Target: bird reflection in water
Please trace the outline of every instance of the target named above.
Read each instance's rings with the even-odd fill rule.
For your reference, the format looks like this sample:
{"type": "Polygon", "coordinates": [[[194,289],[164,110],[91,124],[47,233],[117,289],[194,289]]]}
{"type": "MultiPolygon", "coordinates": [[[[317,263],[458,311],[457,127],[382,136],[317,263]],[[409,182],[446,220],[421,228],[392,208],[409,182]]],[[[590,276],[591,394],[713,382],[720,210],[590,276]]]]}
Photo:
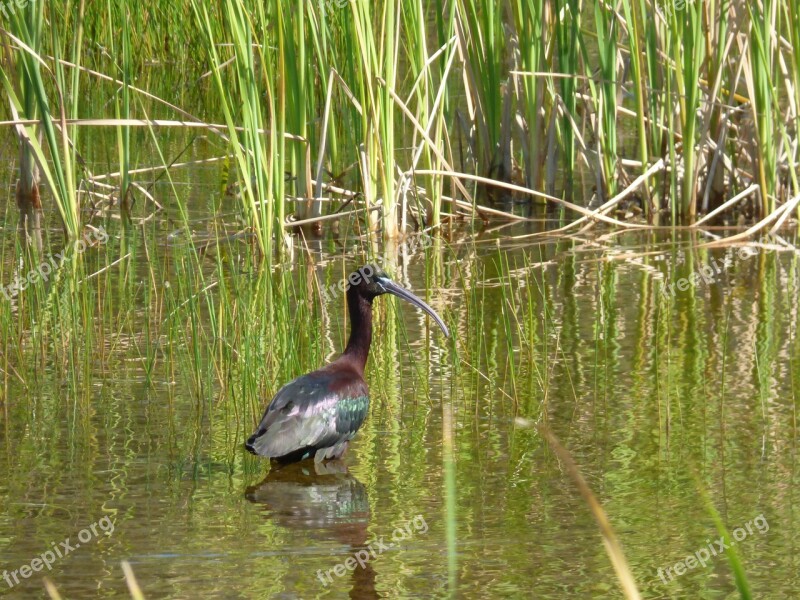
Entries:
{"type": "MultiPolygon", "coordinates": [[[[365,486],[350,473],[343,461],[334,460],[321,463],[305,461],[278,468],[274,467],[261,483],[248,487],[245,493],[247,500],[263,506],[266,514],[279,525],[288,529],[315,531],[317,538],[333,540],[350,546],[352,552],[341,555],[340,561],[332,555],[330,566],[322,569],[323,573],[367,545],[367,529],[370,517],[369,499],[365,486]]],[[[375,588],[375,571],[368,561],[362,569],[359,565],[351,572],[352,584],[350,598],[365,599],[378,598],[375,588]]],[[[324,587],[321,578],[319,587],[324,587]]],[[[334,583],[339,579],[333,576],[334,583]]]]}

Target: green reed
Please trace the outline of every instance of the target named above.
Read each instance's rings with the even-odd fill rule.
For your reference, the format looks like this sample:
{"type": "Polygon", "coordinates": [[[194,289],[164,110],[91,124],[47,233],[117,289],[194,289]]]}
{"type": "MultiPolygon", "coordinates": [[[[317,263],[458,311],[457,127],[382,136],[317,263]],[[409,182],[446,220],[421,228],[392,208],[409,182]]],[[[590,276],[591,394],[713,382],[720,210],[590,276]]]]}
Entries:
{"type": "MultiPolygon", "coordinates": [[[[466,0],[435,5],[421,0],[388,0],[373,4],[356,0],[343,5],[306,0],[297,7],[232,0],[209,6],[138,6],[121,0],[97,5],[74,0],[62,6],[34,2],[10,14],[6,51],[17,67],[3,70],[4,89],[15,114],[41,120],[42,144],[33,125],[19,126],[28,143],[21,148],[22,188],[32,187],[39,168],[68,234],[74,239],[81,227],[77,189],[82,154],[87,151],[79,127],[59,125],[61,117],[90,117],[80,110],[88,80],[79,68],[95,68],[121,81],[110,105],[118,120],[135,116],[134,81],[147,85],[151,60],[172,71],[209,101],[208,122],[223,118],[241,187],[241,211],[263,254],[283,235],[284,216],[299,198],[302,218],[341,210],[312,190],[311,155],[331,170],[319,179],[340,178],[335,170],[348,165],[361,175],[337,181],[361,194],[354,208],[383,208],[370,213],[370,227],[393,237],[404,234],[419,211],[432,209],[433,224],[440,224],[443,176],[425,176],[422,203],[405,173],[421,165],[427,171],[443,167],[442,155],[457,169],[471,169],[499,179],[525,181],[529,187],[556,193],[556,177],[568,193],[577,177],[591,181],[606,198],[659,158],[668,162],[667,174],[654,175],[640,192],[646,219],[666,213],[689,220],[755,181],[759,186],[761,215],[775,212],[798,190],[796,144],[796,106],[800,101],[797,18],[788,0],[774,0],[747,8],[722,0],[707,3],[624,0],[615,8],[600,0],[584,6],[570,0],[548,4],[515,0],[506,7],[466,0]],[[754,157],[744,151],[750,118],[754,119],[754,157]],[[422,140],[406,111],[426,130],[432,141],[422,140]],[[749,50],[732,38],[731,15],[749,50]],[[745,136],[730,136],[731,127],[744,127],[745,136]],[[410,159],[405,151],[409,139],[415,147],[410,159]]],[[[124,208],[130,197],[131,129],[127,123],[117,126],[117,152],[121,170],[120,197],[124,208]]]]}
{"type": "Polygon", "coordinates": [[[777,80],[777,55],[770,50],[778,43],[777,37],[780,32],[778,1],[769,0],[756,7],[747,6],[750,15],[752,36],[750,50],[751,84],[750,89],[753,112],[755,118],[758,159],[757,169],[761,195],[761,216],[763,217],[775,210],[775,197],[777,178],[777,138],[775,129],[774,90],[777,80]]]}
{"type": "Polygon", "coordinates": [[[600,0],[595,0],[593,7],[597,52],[599,82],[595,83],[593,75],[588,69],[592,66],[587,56],[584,56],[585,63],[595,110],[595,128],[598,146],[597,157],[599,180],[602,185],[602,199],[610,198],[616,193],[617,181],[617,50],[619,26],[617,16],[600,0]]]}
{"type": "MultiPolygon", "coordinates": [[[[643,36],[641,31],[644,21],[648,21],[643,1],[626,2],[622,3],[626,21],[629,29],[628,34],[631,76],[631,80],[635,98],[636,108],[636,131],[638,160],[640,161],[642,173],[646,172],[648,165],[648,154],[647,129],[645,118],[646,94],[644,72],[644,59],[642,51],[643,36]]],[[[645,181],[645,197],[643,204],[645,215],[649,217],[653,207],[649,194],[649,187],[645,181]]]]}
{"type": "MultiPolygon", "coordinates": [[[[121,63],[119,67],[122,84],[119,97],[115,97],[115,115],[117,119],[130,119],[132,115],[130,85],[133,74],[132,69],[132,51],[129,24],[131,17],[129,3],[124,0],[115,7],[109,1],[108,10],[109,21],[121,23],[121,41],[118,49],[114,34],[109,39],[112,57],[121,55],[121,63]]],[[[124,218],[128,218],[132,201],[132,191],[130,186],[131,146],[130,140],[131,132],[129,126],[117,126],[117,145],[121,177],[119,193],[119,206],[124,218]]]]}
{"type": "Polygon", "coordinates": [[[556,15],[554,27],[556,39],[556,64],[560,72],[571,76],[561,78],[559,84],[561,95],[565,110],[561,120],[561,145],[564,158],[565,178],[565,189],[567,196],[571,196],[573,174],[575,170],[577,153],[575,148],[576,142],[571,119],[577,114],[578,98],[577,100],[578,81],[575,76],[579,71],[579,35],[581,20],[581,3],[577,0],[557,0],[554,4],[554,10],[556,15]]]}
{"type": "Polygon", "coordinates": [[[8,33],[5,37],[8,60],[14,62],[17,69],[0,69],[0,77],[14,115],[20,119],[39,120],[39,125],[17,125],[22,156],[19,164],[24,171],[20,173],[21,191],[26,195],[39,195],[36,171],[41,173],[53,197],[68,239],[76,239],[80,231],[79,207],[73,167],[74,151],[70,146],[62,119],[66,116],[65,89],[56,86],[57,100],[53,104],[47,91],[52,83],[52,69],[44,58],[48,51],[58,52],[57,37],[60,31],[57,26],[49,28],[52,39],[49,49],[45,29],[44,2],[31,2],[9,14],[8,33]],[[57,132],[53,119],[62,120],[61,132],[57,132]],[[44,147],[40,143],[40,130],[44,141],[44,147]],[[49,161],[44,149],[49,153],[49,161]]]}
{"type": "MultiPolygon", "coordinates": [[[[449,0],[442,5],[441,10],[436,12],[438,43],[442,46],[434,52],[444,52],[438,59],[428,46],[426,27],[428,16],[421,0],[403,3],[403,24],[406,52],[411,65],[411,72],[418,74],[408,100],[415,98],[414,115],[434,141],[443,140],[448,102],[448,75],[457,47],[451,43],[455,22],[454,0],[449,0]]],[[[420,226],[429,224],[435,227],[441,225],[441,203],[443,191],[443,178],[438,175],[425,176],[424,184],[431,207],[430,222],[426,222],[427,206],[418,205],[422,215],[420,226]]],[[[438,155],[434,153],[425,140],[418,141],[416,129],[412,138],[416,147],[412,159],[412,170],[419,160],[424,170],[442,170],[442,163],[438,155]]],[[[407,202],[403,202],[400,207],[402,218],[400,230],[403,234],[408,229],[404,225],[408,218],[407,202]]],[[[440,153],[444,152],[444,143],[439,146],[440,153]]],[[[403,188],[397,192],[403,194],[403,188]]]]}
{"type": "Polygon", "coordinates": [[[496,175],[502,180],[509,178],[511,174],[502,172],[506,163],[503,154],[507,149],[501,147],[501,128],[503,121],[503,99],[501,84],[504,78],[504,43],[505,37],[501,5],[494,3],[479,3],[472,0],[460,0],[456,3],[457,11],[456,15],[458,42],[465,56],[467,91],[472,101],[470,117],[476,129],[476,133],[472,142],[477,173],[491,177],[496,175]]]}
{"type": "Polygon", "coordinates": [[[256,23],[266,32],[266,15],[262,8],[253,16],[241,0],[227,0],[223,7],[234,55],[233,73],[223,73],[223,59],[218,51],[219,38],[207,7],[193,2],[192,6],[197,20],[206,35],[205,49],[212,64],[213,75],[225,120],[242,187],[241,204],[246,223],[252,228],[259,250],[267,257],[271,256],[274,242],[273,233],[283,228],[283,170],[277,159],[281,154],[283,139],[280,130],[276,131],[274,91],[268,69],[270,61],[268,49],[257,42],[256,23]],[[268,113],[272,118],[272,128],[265,133],[262,99],[266,94],[268,113]],[[243,130],[239,131],[239,123],[243,123],[243,130]]]}
{"type": "MultiPolygon", "coordinates": [[[[524,113],[528,128],[528,134],[525,143],[525,165],[526,183],[529,187],[539,189],[543,182],[543,166],[547,149],[543,142],[546,124],[545,101],[550,94],[547,80],[537,75],[522,78],[520,83],[524,89],[524,113]]],[[[515,28],[519,40],[521,64],[522,69],[531,73],[539,73],[547,70],[548,26],[546,20],[546,8],[544,3],[528,0],[513,3],[515,28]]],[[[559,24],[556,28],[560,61],[565,59],[568,61],[575,55],[564,47],[566,37],[576,33],[577,21],[570,16],[563,24],[558,20],[559,24]]],[[[564,139],[563,146],[567,152],[567,173],[571,174],[575,163],[570,161],[569,156],[574,157],[572,131],[571,127],[563,131],[564,139]]],[[[574,81],[570,77],[564,80],[574,81]]]]}
{"type": "MultiPolygon", "coordinates": [[[[315,116],[315,91],[312,86],[314,77],[313,64],[307,44],[307,7],[310,2],[302,2],[298,10],[284,8],[283,3],[274,3],[274,14],[270,20],[277,24],[278,61],[277,70],[283,81],[278,92],[279,96],[279,115],[282,115],[283,123],[282,127],[305,140],[309,139],[309,125],[315,116]]],[[[288,147],[289,169],[295,179],[294,190],[295,195],[308,201],[312,198],[310,156],[308,142],[304,144],[294,143],[288,147]]],[[[305,217],[315,216],[318,210],[307,210],[301,215],[305,217]]]]}
{"type": "Polygon", "coordinates": [[[381,193],[383,202],[383,232],[385,237],[396,238],[399,232],[395,188],[396,149],[395,144],[395,103],[390,92],[394,92],[398,82],[398,50],[400,27],[400,0],[385,0],[375,5],[364,0],[353,0],[351,4],[356,40],[358,63],[361,70],[359,74],[360,104],[362,108],[362,130],[363,134],[361,168],[366,209],[374,207],[381,193]]]}

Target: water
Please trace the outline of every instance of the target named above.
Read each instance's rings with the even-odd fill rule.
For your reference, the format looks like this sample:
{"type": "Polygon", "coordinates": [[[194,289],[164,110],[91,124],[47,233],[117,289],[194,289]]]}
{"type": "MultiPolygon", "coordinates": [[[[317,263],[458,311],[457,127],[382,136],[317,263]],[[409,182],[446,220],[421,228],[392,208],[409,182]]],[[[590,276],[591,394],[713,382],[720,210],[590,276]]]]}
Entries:
{"type": "MultiPolygon", "coordinates": [[[[49,577],[64,598],[130,598],[119,562],[128,560],[147,598],[620,597],[619,586],[593,517],[565,469],[535,426],[546,425],[570,452],[608,515],[644,597],[737,597],[730,564],[725,556],[714,556],[677,577],[675,565],[720,538],[700,490],[705,492],[731,533],[747,532],[735,545],[757,598],[791,597],[800,586],[794,489],[797,482],[798,264],[796,253],[767,248],[702,250],[705,237],[658,232],[548,240],[523,236],[541,229],[540,224],[518,225],[479,235],[457,230],[447,244],[431,244],[404,258],[402,248],[387,252],[399,280],[430,301],[455,332],[448,342],[420,312],[382,297],[367,376],[373,397],[370,414],[344,461],[317,474],[311,463],[275,472],[241,446],[278,385],[336,355],[346,336],[343,297],[306,293],[307,282],[334,283],[352,266],[362,242],[342,226],[338,239],[298,243],[292,258],[273,274],[260,274],[243,258],[244,244],[204,258],[201,266],[214,306],[185,304],[204,286],[179,271],[187,264],[180,244],[164,243],[171,227],[165,222],[147,231],[149,261],[137,236],[130,247],[135,259],[87,282],[93,312],[86,331],[53,330],[51,341],[18,339],[4,320],[0,420],[0,576],[19,569],[68,540],[76,548],[12,587],[0,578],[2,598],[44,597],[42,575],[49,577]],[[447,490],[444,448],[449,425],[455,456],[455,486],[447,490]],[[682,290],[677,284],[713,261],[720,269],[682,290]],[[661,293],[663,282],[676,285],[674,295],[661,293]],[[453,526],[455,547],[448,551],[448,526],[453,526]],[[151,273],[159,284],[146,294],[151,273]]],[[[111,222],[108,246],[87,253],[88,273],[120,256],[121,233],[111,222]]],[[[9,274],[14,235],[6,235],[4,282],[9,274]]],[[[209,190],[195,183],[198,197],[209,190]]]]}

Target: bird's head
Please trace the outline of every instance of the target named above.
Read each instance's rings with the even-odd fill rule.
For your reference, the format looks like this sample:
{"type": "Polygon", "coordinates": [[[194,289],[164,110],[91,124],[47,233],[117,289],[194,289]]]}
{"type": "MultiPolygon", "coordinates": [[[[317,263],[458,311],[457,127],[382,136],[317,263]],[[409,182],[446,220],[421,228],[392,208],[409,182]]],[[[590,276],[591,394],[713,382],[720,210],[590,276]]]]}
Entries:
{"type": "Polygon", "coordinates": [[[416,306],[431,316],[447,337],[449,337],[448,329],[439,315],[426,303],[411,292],[393,281],[385,271],[375,264],[369,264],[360,268],[349,277],[350,284],[356,288],[358,293],[370,300],[378,296],[389,293],[405,300],[416,306]]]}
{"type": "Polygon", "coordinates": [[[361,294],[370,298],[370,299],[384,294],[388,292],[383,282],[392,280],[388,274],[380,267],[374,264],[368,264],[363,266],[353,273],[349,279],[351,283],[356,286],[361,294]]]}

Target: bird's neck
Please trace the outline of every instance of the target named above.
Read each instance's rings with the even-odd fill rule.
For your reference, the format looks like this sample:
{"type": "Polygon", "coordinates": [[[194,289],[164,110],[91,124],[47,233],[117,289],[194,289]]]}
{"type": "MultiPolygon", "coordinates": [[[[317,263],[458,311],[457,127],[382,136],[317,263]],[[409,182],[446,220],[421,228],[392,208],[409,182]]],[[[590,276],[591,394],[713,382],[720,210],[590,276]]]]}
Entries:
{"type": "Polygon", "coordinates": [[[349,340],[342,357],[346,357],[363,373],[366,365],[372,337],[372,301],[358,293],[354,285],[347,290],[347,299],[350,318],[350,324],[351,330],[349,340]]]}

